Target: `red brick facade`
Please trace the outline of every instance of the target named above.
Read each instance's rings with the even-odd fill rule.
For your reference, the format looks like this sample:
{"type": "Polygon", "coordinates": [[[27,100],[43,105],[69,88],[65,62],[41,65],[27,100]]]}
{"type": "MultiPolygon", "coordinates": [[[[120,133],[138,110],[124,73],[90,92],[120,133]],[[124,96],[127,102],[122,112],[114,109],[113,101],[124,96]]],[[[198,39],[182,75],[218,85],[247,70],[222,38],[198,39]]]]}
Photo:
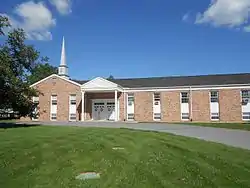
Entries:
{"type": "MultiPolygon", "coordinates": [[[[57,121],[69,121],[69,96],[72,94],[76,94],[77,116],[77,121],[81,121],[82,105],[81,101],[82,97],[81,89],[80,85],[75,84],[66,80],[62,79],[57,76],[54,76],[39,83],[34,87],[40,91],[39,100],[39,114],[40,112],[39,121],[50,121],[50,105],[51,95],[56,94],[57,96],[57,121]]],[[[220,118],[219,121],[224,122],[241,122],[242,118],[241,89],[234,89],[226,88],[219,90],[219,114],[220,118]]],[[[189,106],[190,114],[190,119],[195,122],[210,122],[210,96],[209,94],[210,90],[200,89],[202,90],[193,90],[190,94],[189,106]]],[[[161,100],[161,122],[181,122],[181,105],[180,96],[181,90],[169,91],[165,90],[165,91],[160,92],[161,100]]],[[[149,122],[153,121],[153,96],[154,92],[150,91],[139,91],[134,93],[134,113],[135,121],[149,122]]],[[[92,120],[92,99],[114,99],[115,95],[113,90],[109,92],[101,92],[97,93],[85,92],[85,120],[92,120]]],[[[126,93],[118,92],[119,108],[119,120],[122,121],[126,120],[127,116],[127,97],[126,93]]]]}

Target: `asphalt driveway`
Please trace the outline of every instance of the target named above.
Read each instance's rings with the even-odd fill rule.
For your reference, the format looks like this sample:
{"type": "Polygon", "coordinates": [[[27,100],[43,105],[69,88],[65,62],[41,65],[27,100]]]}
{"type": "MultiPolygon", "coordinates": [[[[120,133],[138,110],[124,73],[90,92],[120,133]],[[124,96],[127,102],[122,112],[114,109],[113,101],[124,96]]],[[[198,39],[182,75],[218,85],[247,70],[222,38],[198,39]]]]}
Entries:
{"type": "MultiPolygon", "coordinates": [[[[163,123],[136,123],[114,122],[35,122],[35,123],[44,125],[61,126],[71,126],[90,127],[94,127],[117,128],[125,128],[142,130],[146,130],[164,132],[190,137],[216,142],[236,147],[238,147],[250,150],[250,131],[237,130],[221,128],[203,127],[194,126],[188,125],[183,125],[163,123]]],[[[34,122],[26,122],[29,124],[34,124],[34,122]]]]}

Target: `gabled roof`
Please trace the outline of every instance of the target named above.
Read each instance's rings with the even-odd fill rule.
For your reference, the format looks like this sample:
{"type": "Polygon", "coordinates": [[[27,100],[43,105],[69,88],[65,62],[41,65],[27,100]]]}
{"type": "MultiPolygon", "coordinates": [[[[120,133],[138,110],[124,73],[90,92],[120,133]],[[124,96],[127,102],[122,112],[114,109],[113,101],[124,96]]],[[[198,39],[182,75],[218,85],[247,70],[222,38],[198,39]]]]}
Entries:
{"type": "MultiPolygon", "coordinates": [[[[209,75],[187,76],[178,76],[162,77],[140,78],[117,79],[115,79],[108,80],[119,85],[126,88],[147,88],[168,87],[176,87],[201,86],[234,85],[239,85],[250,84],[250,73],[243,73],[241,74],[221,74],[209,75]]],[[[88,82],[89,81],[84,80],[82,81],[78,80],[74,80],[74,82],[81,84],[88,82]]]]}
{"type": "Polygon", "coordinates": [[[103,90],[112,90],[116,89],[121,90],[122,88],[117,84],[113,82],[103,78],[99,77],[96,78],[91,80],[83,84],[83,85],[80,87],[86,91],[103,90]]]}
{"type": "Polygon", "coordinates": [[[72,80],[68,79],[67,79],[56,74],[53,74],[49,76],[31,85],[30,87],[33,87],[37,85],[42,82],[47,81],[45,80],[49,79],[53,77],[56,77],[64,80],[73,84],[78,85],[76,86],[80,86],[82,85],[72,80]]]}

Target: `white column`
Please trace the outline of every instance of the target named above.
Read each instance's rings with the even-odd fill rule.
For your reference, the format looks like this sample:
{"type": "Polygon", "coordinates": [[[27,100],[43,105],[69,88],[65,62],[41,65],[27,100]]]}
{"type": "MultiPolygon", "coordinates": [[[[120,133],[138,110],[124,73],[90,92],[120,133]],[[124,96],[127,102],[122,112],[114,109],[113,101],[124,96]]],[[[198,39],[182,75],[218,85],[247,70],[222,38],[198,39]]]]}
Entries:
{"type": "Polygon", "coordinates": [[[85,120],[84,116],[85,118],[85,112],[84,109],[85,111],[84,106],[85,106],[84,103],[85,102],[84,99],[85,101],[84,95],[85,97],[85,92],[82,92],[82,110],[81,117],[81,121],[84,121],[85,120]]]}
{"type": "Polygon", "coordinates": [[[118,110],[117,97],[117,90],[115,90],[115,121],[118,121],[118,110]]]}

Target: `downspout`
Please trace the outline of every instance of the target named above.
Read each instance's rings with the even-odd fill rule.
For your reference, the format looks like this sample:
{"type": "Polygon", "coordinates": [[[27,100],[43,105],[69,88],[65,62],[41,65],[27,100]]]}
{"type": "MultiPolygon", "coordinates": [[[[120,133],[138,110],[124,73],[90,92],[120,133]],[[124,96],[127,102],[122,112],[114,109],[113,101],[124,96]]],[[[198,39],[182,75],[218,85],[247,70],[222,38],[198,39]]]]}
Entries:
{"type": "Polygon", "coordinates": [[[126,113],[126,107],[125,109],[126,105],[126,103],[125,105],[126,101],[125,92],[123,91],[124,105],[124,121],[126,121],[126,115],[127,111],[126,113]]]}
{"type": "Polygon", "coordinates": [[[189,89],[190,95],[190,121],[192,121],[192,110],[193,112],[192,103],[192,90],[191,85],[189,89]]]}

